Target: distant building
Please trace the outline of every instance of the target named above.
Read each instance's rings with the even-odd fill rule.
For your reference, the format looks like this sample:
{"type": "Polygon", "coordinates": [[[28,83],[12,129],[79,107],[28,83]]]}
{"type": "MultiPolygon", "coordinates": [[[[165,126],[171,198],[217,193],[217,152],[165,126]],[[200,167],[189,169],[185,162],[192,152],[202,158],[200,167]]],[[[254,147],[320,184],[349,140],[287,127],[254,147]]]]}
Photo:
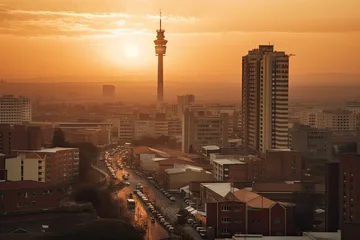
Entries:
{"type": "Polygon", "coordinates": [[[37,150],[41,149],[42,143],[42,132],[40,127],[32,126],[19,125],[15,125],[11,126],[10,124],[0,124],[0,153],[7,155],[5,156],[10,156],[14,155],[14,151],[19,149],[26,150],[37,150]]]}
{"type": "Polygon", "coordinates": [[[346,223],[356,223],[360,222],[360,187],[360,155],[354,154],[344,154],[339,156],[339,215],[340,229],[346,223]]]}
{"type": "Polygon", "coordinates": [[[115,97],[115,86],[113,85],[103,85],[102,90],[103,97],[115,97]]]}
{"type": "Polygon", "coordinates": [[[295,150],[302,152],[304,157],[311,159],[332,159],[332,152],[333,148],[332,141],[332,131],[328,129],[320,129],[311,127],[306,125],[294,124],[292,128],[290,128],[289,133],[289,145],[290,149],[295,150]]]}
{"type": "Polygon", "coordinates": [[[300,123],[302,124],[311,126],[315,128],[326,128],[330,129],[334,131],[355,131],[357,123],[357,114],[352,111],[346,110],[311,110],[301,111],[300,123]]]}
{"type": "Polygon", "coordinates": [[[288,149],[274,149],[272,150],[267,150],[265,156],[266,179],[269,181],[283,181],[302,180],[302,164],[303,166],[302,152],[288,149]]]}
{"type": "Polygon", "coordinates": [[[54,208],[59,206],[64,194],[64,189],[59,186],[35,181],[27,180],[22,181],[16,181],[0,182],[0,206],[1,204],[0,213],[1,215],[6,213],[17,212],[25,212],[44,209],[47,208],[54,208]]]}
{"type": "Polygon", "coordinates": [[[31,102],[29,98],[23,97],[21,96],[17,98],[12,95],[5,95],[1,97],[0,98],[0,124],[21,124],[25,122],[31,122],[32,120],[32,115],[31,102]]]}
{"type": "Polygon", "coordinates": [[[360,102],[358,101],[353,101],[351,102],[346,102],[345,105],[345,109],[354,113],[359,114],[360,114],[360,102]]]}
{"type": "Polygon", "coordinates": [[[47,148],[49,149],[33,150],[17,150],[18,157],[8,158],[5,161],[5,168],[7,171],[7,177],[8,181],[20,181],[29,180],[54,184],[71,184],[72,182],[77,180],[79,173],[79,148],[47,148]]]}
{"type": "Polygon", "coordinates": [[[154,137],[155,135],[155,124],[154,120],[148,119],[150,120],[136,120],[134,124],[134,139],[137,140],[138,140],[144,137],[154,137]]]}
{"type": "Polygon", "coordinates": [[[217,116],[211,116],[199,114],[193,111],[186,109],[183,114],[182,129],[182,151],[187,153],[192,152],[200,152],[202,147],[208,145],[214,145],[223,148],[228,148],[228,114],[224,113],[217,116]]]}
{"type": "Polygon", "coordinates": [[[242,70],[242,131],[241,129],[243,142],[248,148],[263,152],[269,149],[284,149],[288,147],[288,109],[289,55],[286,55],[285,52],[276,52],[272,45],[260,45],[258,49],[251,50],[247,55],[243,57],[242,70]]]}

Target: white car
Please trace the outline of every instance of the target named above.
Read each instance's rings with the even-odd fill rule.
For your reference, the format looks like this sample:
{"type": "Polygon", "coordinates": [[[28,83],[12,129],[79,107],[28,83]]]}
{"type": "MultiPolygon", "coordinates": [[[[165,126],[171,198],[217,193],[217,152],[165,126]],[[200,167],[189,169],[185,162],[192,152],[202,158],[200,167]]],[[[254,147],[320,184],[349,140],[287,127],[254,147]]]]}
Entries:
{"type": "Polygon", "coordinates": [[[130,186],[131,185],[130,182],[125,182],[126,187],[127,186],[130,186]]]}

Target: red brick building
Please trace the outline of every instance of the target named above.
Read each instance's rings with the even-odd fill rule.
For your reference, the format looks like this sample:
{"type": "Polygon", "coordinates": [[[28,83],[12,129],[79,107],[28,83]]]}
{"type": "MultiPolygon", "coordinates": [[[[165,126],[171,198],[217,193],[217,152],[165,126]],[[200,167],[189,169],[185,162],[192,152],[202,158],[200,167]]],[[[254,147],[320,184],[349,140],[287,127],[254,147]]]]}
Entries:
{"type": "Polygon", "coordinates": [[[12,151],[21,149],[22,150],[37,150],[41,149],[42,142],[41,129],[40,127],[32,126],[18,125],[12,126],[8,124],[0,124],[0,152],[8,156],[12,156],[17,155],[12,151]]]}
{"type": "Polygon", "coordinates": [[[79,173],[79,148],[46,148],[48,149],[34,150],[29,150],[17,151],[18,156],[15,158],[7,158],[6,161],[7,179],[10,181],[15,181],[30,180],[55,184],[70,184],[78,179],[79,173]]]}
{"type": "Polygon", "coordinates": [[[339,217],[340,229],[344,223],[353,223],[360,222],[360,155],[356,154],[344,154],[339,157],[339,217]]]}
{"type": "Polygon", "coordinates": [[[57,186],[39,182],[33,181],[9,181],[5,182],[0,182],[0,214],[8,213],[13,212],[24,212],[44,209],[58,207],[61,200],[63,196],[63,188],[57,186]]]}
{"type": "Polygon", "coordinates": [[[220,238],[229,237],[236,233],[257,234],[261,234],[265,236],[279,236],[294,235],[295,232],[294,227],[293,206],[282,204],[263,197],[255,193],[243,189],[228,193],[223,201],[206,203],[206,208],[207,220],[206,218],[207,227],[212,227],[215,231],[215,236],[220,238]]]}

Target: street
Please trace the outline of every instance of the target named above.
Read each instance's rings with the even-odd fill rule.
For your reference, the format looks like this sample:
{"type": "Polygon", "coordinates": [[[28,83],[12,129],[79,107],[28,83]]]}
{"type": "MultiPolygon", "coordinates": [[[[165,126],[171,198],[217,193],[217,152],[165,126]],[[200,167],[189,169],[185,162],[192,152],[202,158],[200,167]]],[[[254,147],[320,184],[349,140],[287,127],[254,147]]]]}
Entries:
{"type": "MultiPolygon", "coordinates": [[[[152,240],[157,240],[169,237],[168,233],[161,224],[155,221],[155,223],[151,223],[151,215],[145,208],[143,204],[135,194],[133,194],[133,198],[136,202],[136,206],[135,211],[129,210],[133,217],[135,223],[139,223],[140,225],[144,225],[144,223],[147,223],[147,229],[145,239],[152,240]]],[[[122,175],[129,173],[130,175],[128,182],[130,183],[130,186],[125,187],[118,193],[118,197],[124,199],[124,203],[129,198],[129,194],[133,192],[136,184],[140,183],[144,186],[144,190],[146,193],[148,182],[140,177],[134,174],[131,170],[124,169],[117,171],[117,177],[122,180],[122,175]]],[[[114,164],[119,159],[117,153],[112,159],[114,164]]]]}
{"type": "MultiPolygon", "coordinates": [[[[122,179],[122,174],[130,174],[128,182],[132,185],[126,187],[118,193],[118,196],[123,198],[125,202],[128,197],[130,192],[134,190],[136,184],[140,183],[144,188],[144,192],[150,201],[154,201],[155,205],[161,208],[161,211],[165,217],[170,223],[175,224],[177,221],[177,214],[180,208],[187,205],[180,199],[176,199],[176,202],[173,203],[157,189],[152,185],[145,179],[135,174],[131,169],[125,168],[125,162],[124,165],[124,169],[117,172],[117,178],[122,179]]],[[[151,239],[159,239],[168,237],[169,235],[165,229],[158,223],[150,223],[151,214],[149,214],[148,223],[150,236],[145,236],[151,239]]],[[[146,221],[147,213],[142,203],[134,193],[133,197],[136,202],[136,206],[141,206],[140,208],[135,210],[134,218],[142,221],[146,221]]],[[[188,225],[186,225],[183,228],[185,232],[189,235],[195,240],[203,240],[197,231],[188,225]]],[[[114,164],[122,158],[116,153],[111,159],[113,160],[112,163],[114,164]]]]}

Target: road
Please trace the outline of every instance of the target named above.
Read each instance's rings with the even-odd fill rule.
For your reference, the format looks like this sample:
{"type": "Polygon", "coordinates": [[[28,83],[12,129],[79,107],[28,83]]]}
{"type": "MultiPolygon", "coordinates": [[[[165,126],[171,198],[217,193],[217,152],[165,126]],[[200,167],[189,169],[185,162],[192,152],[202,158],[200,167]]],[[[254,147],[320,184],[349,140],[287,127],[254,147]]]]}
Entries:
{"type": "MultiPolygon", "coordinates": [[[[128,193],[133,190],[133,186],[134,188],[137,183],[139,183],[144,186],[144,192],[148,197],[149,200],[154,200],[155,204],[156,205],[161,208],[163,214],[167,220],[173,224],[177,223],[177,214],[180,208],[187,206],[181,199],[177,199],[175,203],[173,203],[157,189],[152,185],[145,179],[133,173],[132,169],[125,169],[118,172],[120,178],[125,172],[130,174],[129,182],[131,183],[131,187],[124,187],[124,191],[128,193]]],[[[185,225],[183,228],[185,232],[189,235],[195,240],[203,240],[196,230],[189,225],[185,225]]],[[[116,154],[113,159],[113,163],[122,159],[116,154]]],[[[137,202],[138,200],[134,193],[134,198],[137,202]]],[[[119,194],[124,194],[120,192],[119,194]]]]}
{"type": "MultiPolygon", "coordinates": [[[[133,198],[136,202],[136,206],[135,211],[131,211],[130,214],[132,214],[135,223],[143,224],[147,221],[147,229],[145,239],[152,240],[157,240],[169,237],[168,233],[161,224],[155,221],[155,223],[151,223],[151,214],[145,208],[143,204],[135,194],[133,194],[133,198]]],[[[118,193],[118,197],[122,198],[126,203],[126,199],[128,199],[129,193],[132,193],[137,183],[141,183],[144,186],[149,183],[147,181],[134,174],[131,170],[124,169],[122,170],[118,170],[116,174],[119,179],[122,179],[122,175],[129,173],[130,175],[128,182],[130,182],[130,186],[125,187],[118,193]]],[[[112,159],[114,164],[119,158],[116,155],[112,159]]],[[[145,193],[147,188],[144,188],[145,193]]]]}

